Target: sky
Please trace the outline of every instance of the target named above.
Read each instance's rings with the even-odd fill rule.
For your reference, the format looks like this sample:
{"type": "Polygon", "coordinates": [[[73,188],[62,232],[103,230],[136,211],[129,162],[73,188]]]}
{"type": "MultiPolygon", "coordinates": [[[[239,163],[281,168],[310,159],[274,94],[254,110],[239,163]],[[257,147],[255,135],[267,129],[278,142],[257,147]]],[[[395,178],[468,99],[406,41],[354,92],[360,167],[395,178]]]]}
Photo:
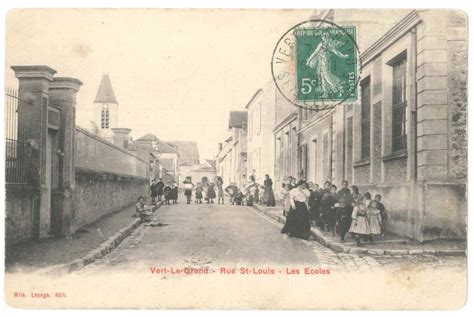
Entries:
{"type": "Polygon", "coordinates": [[[119,104],[118,126],[132,129],[131,136],[136,139],[147,133],[152,133],[164,140],[197,140],[201,157],[212,159],[216,155],[218,142],[222,142],[225,137],[230,110],[244,110],[247,103],[256,91],[272,79],[270,64],[273,50],[280,37],[295,24],[308,19],[311,14],[311,10],[229,10],[207,9],[190,10],[162,9],[31,9],[9,11],[7,18],[6,59],[6,85],[16,86],[17,82],[10,65],[47,65],[58,71],[57,76],[75,77],[84,82],[77,96],[77,125],[85,127],[90,120],[98,121],[93,115],[93,103],[102,75],[108,72],[119,104]]]}

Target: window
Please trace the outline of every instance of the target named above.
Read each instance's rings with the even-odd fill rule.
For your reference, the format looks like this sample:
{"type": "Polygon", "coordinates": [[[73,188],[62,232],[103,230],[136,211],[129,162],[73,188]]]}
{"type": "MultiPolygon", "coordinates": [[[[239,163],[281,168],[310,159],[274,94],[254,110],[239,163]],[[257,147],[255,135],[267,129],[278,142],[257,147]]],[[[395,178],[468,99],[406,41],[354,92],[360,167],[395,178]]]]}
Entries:
{"type": "Polygon", "coordinates": [[[325,180],[329,180],[330,176],[330,171],[332,162],[330,162],[329,157],[329,137],[328,132],[323,133],[323,138],[322,151],[323,157],[322,161],[323,167],[323,179],[325,180]]]}
{"type": "Polygon", "coordinates": [[[393,69],[392,104],[392,152],[402,151],[406,149],[406,107],[407,103],[406,90],[406,54],[402,54],[395,62],[391,64],[393,69]]]}
{"type": "Polygon", "coordinates": [[[253,128],[254,130],[253,123],[253,111],[251,111],[248,116],[249,122],[248,127],[249,137],[250,141],[253,137],[253,128]]]}
{"type": "Polygon", "coordinates": [[[300,168],[299,177],[302,178],[307,178],[308,161],[308,157],[307,144],[304,144],[300,146],[300,152],[299,150],[300,158],[300,168]]]}
{"type": "Polygon", "coordinates": [[[255,122],[256,126],[256,130],[255,133],[258,134],[261,132],[261,118],[262,104],[262,100],[259,100],[258,105],[257,103],[256,115],[255,122]]]}
{"type": "Polygon", "coordinates": [[[284,151],[285,156],[284,167],[285,177],[290,175],[290,169],[291,165],[290,158],[291,152],[290,133],[288,130],[286,133],[285,131],[285,153],[284,151]]]}
{"type": "Polygon", "coordinates": [[[262,174],[261,176],[261,150],[259,147],[256,151],[255,155],[255,159],[254,168],[256,169],[258,177],[259,177],[261,181],[262,174]]]}
{"type": "Polygon", "coordinates": [[[284,177],[282,170],[283,171],[282,161],[283,157],[282,152],[283,154],[282,142],[281,137],[278,137],[276,140],[276,153],[277,157],[276,174],[279,180],[280,179],[284,177]]]}
{"type": "Polygon", "coordinates": [[[109,111],[108,109],[104,107],[102,110],[101,115],[101,128],[104,129],[108,129],[109,127],[109,111]]]}
{"type": "Polygon", "coordinates": [[[370,78],[365,78],[361,83],[361,160],[370,158],[370,102],[371,104],[370,78]]]}
{"type": "Polygon", "coordinates": [[[252,152],[251,151],[248,155],[247,161],[248,163],[249,171],[253,171],[254,168],[253,163],[253,159],[254,153],[252,152]]]}
{"type": "Polygon", "coordinates": [[[313,164],[314,170],[313,179],[315,182],[318,178],[317,179],[318,173],[317,174],[318,160],[318,150],[317,145],[318,147],[317,139],[314,139],[313,141],[312,139],[314,151],[314,166],[313,164]]]}

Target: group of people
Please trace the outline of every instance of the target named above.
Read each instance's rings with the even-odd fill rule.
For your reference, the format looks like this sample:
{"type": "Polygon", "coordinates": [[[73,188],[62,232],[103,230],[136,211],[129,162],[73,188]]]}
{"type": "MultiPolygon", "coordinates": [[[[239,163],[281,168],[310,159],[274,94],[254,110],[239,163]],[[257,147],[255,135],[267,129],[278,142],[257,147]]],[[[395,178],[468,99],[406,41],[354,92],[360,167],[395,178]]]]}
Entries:
{"type": "Polygon", "coordinates": [[[187,199],[187,204],[191,204],[193,192],[194,189],[195,193],[195,198],[194,202],[197,204],[201,204],[203,199],[209,204],[213,204],[216,197],[218,200],[217,204],[224,204],[224,197],[223,182],[221,177],[215,177],[214,181],[209,181],[208,177],[203,177],[195,186],[192,182],[191,178],[188,176],[184,182],[184,193],[187,199]]]}
{"type": "Polygon", "coordinates": [[[387,215],[385,208],[382,202],[382,196],[377,193],[372,201],[372,195],[368,192],[361,195],[357,186],[354,185],[350,187],[347,181],[342,182],[342,188],[338,191],[337,186],[328,181],[324,183],[323,189],[319,185],[303,180],[296,182],[295,177],[291,177],[283,184],[282,193],[284,207],[283,212],[287,218],[286,223],[281,232],[288,235],[308,240],[311,234],[311,225],[318,226],[321,230],[330,232],[334,235],[339,234],[341,242],[345,242],[345,238],[348,231],[353,235],[359,247],[362,240],[373,242],[374,237],[384,234],[387,215]]]}
{"type": "Polygon", "coordinates": [[[165,204],[169,205],[172,203],[177,205],[178,199],[178,187],[176,182],[167,182],[165,185],[161,177],[158,181],[152,180],[150,187],[151,204],[155,206],[157,202],[161,202],[164,195],[165,204]]]}
{"type": "Polygon", "coordinates": [[[247,182],[243,182],[240,188],[234,183],[232,183],[225,188],[225,192],[230,196],[230,201],[232,205],[244,205],[251,206],[255,204],[260,204],[271,207],[275,206],[276,204],[273,188],[273,182],[267,173],[262,186],[256,182],[256,177],[252,174],[247,182]]]}
{"type": "MultiPolygon", "coordinates": [[[[187,177],[183,182],[184,186],[184,193],[187,199],[187,204],[190,204],[192,199],[193,191],[195,191],[195,204],[201,204],[203,199],[208,203],[213,203],[217,195],[218,203],[224,204],[224,195],[222,178],[218,177],[213,182],[209,182],[208,177],[203,177],[201,182],[198,182],[195,186],[192,182],[191,178],[187,177]]],[[[154,205],[158,202],[162,201],[163,196],[167,205],[178,203],[178,186],[176,182],[169,182],[165,185],[160,177],[159,181],[153,180],[150,186],[151,205],[154,205]]]]}
{"type": "MultiPolygon", "coordinates": [[[[224,189],[223,186],[224,184],[222,178],[218,176],[211,181],[206,177],[202,177],[201,182],[194,184],[189,176],[183,181],[184,193],[187,200],[187,204],[191,204],[193,193],[195,198],[194,201],[196,204],[200,204],[204,201],[211,205],[217,197],[217,204],[224,204],[224,198],[225,192],[230,198],[231,205],[244,205],[251,206],[254,204],[261,204],[267,206],[276,206],[275,196],[273,190],[273,182],[269,175],[265,175],[263,185],[258,184],[254,175],[251,175],[248,181],[243,181],[240,188],[233,182],[224,189]]],[[[164,195],[165,204],[176,204],[178,200],[178,186],[176,182],[169,182],[165,185],[160,177],[159,181],[153,179],[150,186],[151,204],[153,205],[161,201],[164,195]]]]}

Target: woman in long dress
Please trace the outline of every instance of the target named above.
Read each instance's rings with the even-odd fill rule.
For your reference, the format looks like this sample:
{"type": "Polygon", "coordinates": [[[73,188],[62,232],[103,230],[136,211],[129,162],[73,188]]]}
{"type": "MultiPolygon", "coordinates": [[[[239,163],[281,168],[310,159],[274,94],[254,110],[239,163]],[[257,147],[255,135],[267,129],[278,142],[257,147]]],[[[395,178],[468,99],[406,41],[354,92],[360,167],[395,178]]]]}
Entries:
{"type": "Polygon", "coordinates": [[[268,174],[266,176],[265,174],[264,187],[264,201],[266,205],[266,206],[270,206],[272,207],[276,205],[274,194],[272,187],[273,183],[272,179],[270,178],[268,174]]]}
{"type": "Polygon", "coordinates": [[[307,201],[310,195],[310,191],[307,189],[306,182],[300,181],[297,185],[297,187],[291,190],[289,194],[291,209],[287,217],[286,222],[284,226],[281,231],[281,233],[286,234],[292,237],[295,237],[307,240],[311,234],[310,219],[307,205],[307,201]]]}
{"type": "Polygon", "coordinates": [[[344,82],[332,73],[331,62],[331,53],[341,58],[346,58],[349,56],[340,52],[338,48],[344,44],[343,42],[330,38],[328,33],[323,33],[321,37],[321,41],[311,55],[306,61],[306,65],[316,70],[318,85],[316,89],[321,98],[327,98],[331,95],[336,94],[341,97],[344,90],[344,82]]]}

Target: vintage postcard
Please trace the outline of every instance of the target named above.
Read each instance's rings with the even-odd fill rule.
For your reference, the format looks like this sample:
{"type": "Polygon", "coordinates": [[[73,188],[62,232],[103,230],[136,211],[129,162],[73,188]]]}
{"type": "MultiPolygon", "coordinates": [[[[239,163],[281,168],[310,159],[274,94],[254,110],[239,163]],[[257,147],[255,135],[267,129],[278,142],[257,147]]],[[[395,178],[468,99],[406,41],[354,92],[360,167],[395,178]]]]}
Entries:
{"type": "Polygon", "coordinates": [[[5,147],[5,302],[15,308],[285,309],[445,310],[462,308],[467,297],[467,138],[468,18],[465,11],[450,9],[22,9],[12,10],[7,13],[4,115],[5,147]]]}

